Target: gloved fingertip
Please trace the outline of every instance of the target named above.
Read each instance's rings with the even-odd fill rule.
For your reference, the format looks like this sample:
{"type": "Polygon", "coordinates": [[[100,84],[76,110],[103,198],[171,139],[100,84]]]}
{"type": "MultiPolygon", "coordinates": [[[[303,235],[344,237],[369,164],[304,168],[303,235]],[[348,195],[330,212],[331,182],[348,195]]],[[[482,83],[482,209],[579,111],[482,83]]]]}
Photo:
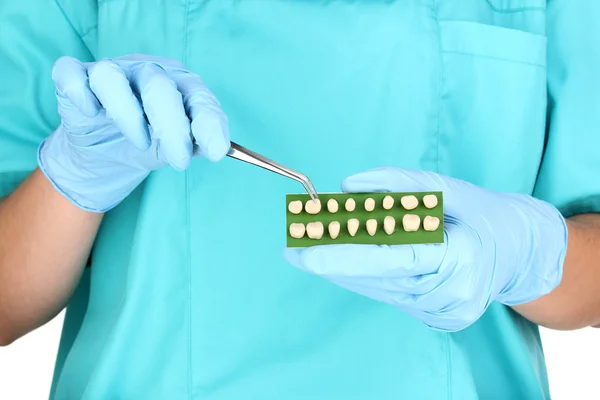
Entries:
{"type": "Polygon", "coordinates": [[[223,140],[216,140],[211,142],[207,149],[207,158],[212,162],[217,162],[224,158],[228,151],[229,151],[230,145],[228,141],[226,142],[223,140]]]}
{"type": "Polygon", "coordinates": [[[66,106],[65,102],[69,102],[86,117],[94,118],[100,112],[101,106],[99,102],[90,89],[86,68],[80,61],[72,57],[65,56],[58,59],[55,63],[52,72],[52,78],[55,83],[59,102],[66,106]]]}
{"type": "Polygon", "coordinates": [[[439,187],[439,184],[432,184],[433,175],[423,171],[393,167],[387,167],[383,166],[355,174],[348,177],[342,182],[342,190],[345,192],[381,192],[410,191],[418,191],[431,190],[430,187],[439,187]]]}
{"type": "Polygon", "coordinates": [[[192,154],[192,145],[190,141],[188,146],[186,143],[185,147],[166,158],[173,169],[180,171],[182,171],[188,168],[191,162],[192,154]]]}
{"type": "Polygon", "coordinates": [[[175,160],[170,162],[171,167],[176,170],[178,171],[182,171],[186,170],[189,166],[191,161],[190,159],[178,159],[180,160],[175,160]]]}
{"type": "Polygon", "coordinates": [[[54,64],[51,73],[51,77],[54,82],[59,86],[61,86],[63,80],[68,73],[82,65],[78,60],[73,57],[69,56],[62,56],[57,59],[54,64]]]}
{"type": "Polygon", "coordinates": [[[226,118],[221,114],[215,114],[209,110],[205,110],[198,114],[191,124],[193,135],[203,155],[211,162],[217,162],[224,158],[230,148],[228,124],[226,118]]]}
{"type": "Polygon", "coordinates": [[[341,182],[341,190],[344,192],[380,192],[389,191],[382,182],[377,171],[370,170],[370,171],[361,172],[347,177],[341,182]]]}

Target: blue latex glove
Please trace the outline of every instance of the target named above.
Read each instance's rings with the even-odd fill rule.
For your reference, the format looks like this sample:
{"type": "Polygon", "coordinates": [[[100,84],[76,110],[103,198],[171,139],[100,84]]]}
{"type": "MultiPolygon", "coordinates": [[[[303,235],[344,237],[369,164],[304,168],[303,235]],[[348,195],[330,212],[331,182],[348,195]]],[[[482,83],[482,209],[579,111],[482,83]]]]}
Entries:
{"type": "Polygon", "coordinates": [[[362,245],[328,245],[297,249],[284,249],[284,255],[291,264],[305,271],[322,277],[340,286],[379,301],[391,304],[422,321],[426,325],[437,330],[452,331],[463,329],[476,321],[494,300],[507,305],[515,305],[531,301],[552,291],[560,283],[567,242],[567,228],[564,218],[552,205],[526,195],[498,193],[463,181],[428,172],[391,168],[382,168],[350,176],[342,183],[342,191],[349,192],[421,191],[443,191],[445,214],[445,244],[386,246],[362,245]]]}
{"type": "Polygon", "coordinates": [[[59,58],[51,73],[56,86],[58,110],[62,120],[60,127],[40,144],[38,151],[38,163],[40,168],[58,191],[79,207],[94,212],[105,212],[118,204],[136,188],[151,171],[167,166],[180,170],[187,168],[193,157],[202,155],[212,161],[219,161],[229,150],[228,121],[217,100],[198,76],[190,72],[176,60],[140,55],[132,55],[90,63],[82,63],[70,57],[59,58]]]}

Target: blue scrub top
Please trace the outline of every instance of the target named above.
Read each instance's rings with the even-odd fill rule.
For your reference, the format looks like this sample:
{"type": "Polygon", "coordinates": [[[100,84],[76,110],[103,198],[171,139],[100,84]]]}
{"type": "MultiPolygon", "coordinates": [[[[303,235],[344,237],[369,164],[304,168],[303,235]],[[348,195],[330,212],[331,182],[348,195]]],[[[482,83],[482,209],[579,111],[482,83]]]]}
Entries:
{"type": "MultiPolygon", "coordinates": [[[[336,1],[214,0],[33,0],[4,3],[0,10],[0,195],[7,195],[35,168],[37,144],[60,124],[50,72],[55,59],[66,54],[86,61],[137,53],[176,58],[205,80],[229,116],[232,139],[309,175],[319,191],[336,191],[346,175],[384,165],[433,170],[495,190],[529,193],[555,204],[567,215],[600,210],[597,150],[600,144],[600,3],[595,0],[340,0],[336,1]]],[[[239,162],[196,160],[186,172],[164,169],[153,173],[128,199],[106,215],[93,251],[92,262],[68,308],[51,394],[51,399],[228,399],[548,399],[550,395],[538,328],[504,306],[494,304],[476,324],[458,333],[436,332],[391,306],[370,300],[289,266],[280,255],[285,242],[285,193],[302,191],[297,183],[239,162]]]]}

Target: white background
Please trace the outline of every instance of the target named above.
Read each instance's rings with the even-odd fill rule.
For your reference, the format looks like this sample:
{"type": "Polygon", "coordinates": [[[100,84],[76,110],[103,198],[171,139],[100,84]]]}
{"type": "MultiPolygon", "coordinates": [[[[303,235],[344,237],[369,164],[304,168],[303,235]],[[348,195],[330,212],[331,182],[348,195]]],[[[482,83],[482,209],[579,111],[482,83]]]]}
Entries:
{"type": "MultiPolygon", "coordinates": [[[[567,332],[541,330],[549,371],[552,400],[600,400],[600,337],[600,329],[589,329],[567,332]]],[[[60,335],[63,315],[62,314],[48,324],[5,348],[0,348],[0,400],[30,400],[47,399],[60,335]]]]}

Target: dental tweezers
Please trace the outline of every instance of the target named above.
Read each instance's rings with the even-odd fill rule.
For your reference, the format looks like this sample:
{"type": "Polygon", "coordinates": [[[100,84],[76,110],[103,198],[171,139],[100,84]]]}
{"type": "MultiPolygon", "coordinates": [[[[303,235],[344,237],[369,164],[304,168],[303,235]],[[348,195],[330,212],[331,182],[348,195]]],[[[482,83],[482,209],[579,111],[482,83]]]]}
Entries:
{"type": "Polygon", "coordinates": [[[289,178],[301,183],[313,201],[318,199],[318,195],[313,185],[307,176],[301,173],[277,163],[234,142],[230,142],[230,149],[227,156],[265,169],[278,174],[289,178]]]}

